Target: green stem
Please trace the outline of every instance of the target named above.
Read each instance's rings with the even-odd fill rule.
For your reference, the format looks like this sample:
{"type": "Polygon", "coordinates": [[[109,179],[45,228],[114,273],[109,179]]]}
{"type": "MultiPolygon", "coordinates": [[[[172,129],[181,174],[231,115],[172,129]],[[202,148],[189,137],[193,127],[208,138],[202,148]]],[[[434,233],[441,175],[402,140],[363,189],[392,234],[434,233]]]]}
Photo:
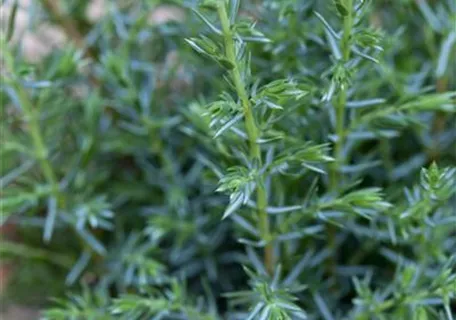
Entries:
{"type": "MultiPolygon", "coordinates": [[[[337,188],[340,177],[340,168],[344,163],[343,153],[342,152],[345,140],[345,112],[347,100],[347,86],[345,83],[341,88],[335,105],[336,117],[336,131],[337,139],[335,143],[334,156],[335,160],[331,174],[331,190],[335,190],[337,188]]],[[[347,6],[348,12],[344,19],[343,35],[341,41],[341,49],[344,63],[349,62],[351,51],[350,47],[351,41],[351,33],[353,26],[353,0],[347,0],[347,6]]]]}
{"type": "MultiPolygon", "coordinates": [[[[246,86],[239,70],[239,66],[236,55],[236,50],[230,23],[226,8],[224,1],[220,1],[218,8],[218,14],[220,19],[224,37],[226,58],[231,62],[234,67],[231,71],[231,76],[243,108],[246,129],[249,141],[250,157],[261,164],[261,152],[257,141],[259,134],[259,130],[256,124],[246,89],[246,86]]],[[[263,240],[267,243],[265,249],[264,259],[267,270],[271,272],[273,268],[274,261],[272,244],[270,241],[271,235],[270,230],[269,219],[266,211],[267,205],[267,193],[264,184],[264,178],[260,175],[257,187],[257,199],[259,226],[260,232],[263,240]]]]}
{"type": "Polygon", "coordinates": [[[344,62],[346,62],[349,60],[351,51],[350,49],[350,45],[351,39],[350,39],[353,26],[353,0],[347,0],[347,7],[348,11],[347,16],[344,17],[344,30],[341,46],[342,44],[342,51],[344,62]]]}
{"type": "MultiPolygon", "coordinates": [[[[340,169],[343,165],[345,161],[343,154],[343,148],[345,141],[345,115],[347,99],[347,84],[344,84],[341,88],[335,104],[336,122],[335,129],[337,137],[334,148],[334,158],[335,160],[330,171],[330,189],[332,192],[336,192],[341,178],[340,169]]],[[[343,63],[347,63],[350,58],[351,48],[350,50],[351,38],[351,34],[353,26],[353,0],[346,0],[348,12],[343,21],[343,35],[341,41],[341,47],[343,63]]],[[[332,225],[328,225],[326,231],[329,247],[333,253],[332,257],[328,262],[328,270],[330,274],[335,274],[337,261],[336,252],[336,228],[332,225]]]]}
{"type": "Polygon", "coordinates": [[[2,53],[4,60],[4,66],[5,70],[4,73],[10,75],[10,77],[1,78],[2,80],[11,85],[14,89],[17,95],[18,100],[28,126],[28,132],[33,143],[34,151],[36,157],[40,165],[42,172],[50,186],[51,186],[52,194],[58,198],[59,189],[57,181],[51,165],[48,159],[48,151],[45,145],[40,128],[39,121],[39,115],[38,111],[34,106],[26,91],[14,74],[15,66],[12,54],[5,45],[4,43],[1,43],[2,53]]]}
{"type": "Polygon", "coordinates": [[[334,158],[335,160],[333,164],[331,176],[331,181],[330,186],[331,190],[336,190],[338,186],[339,181],[341,177],[340,173],[340,169],[344,162],[343,155],[343,151],[345,132],[345,123],[344,119],[345,115],[345,109],[347,98],[347,93],[345,87],[343,87],[338,97],[335,108],[336,114],[336,131],[337,139],[335,143],[334,152],[334,158]]]}
{"type": "Polygon", "coordinates": [[[32,103],[23,87],[15,81],[14,85],[17,95],[28,125],[30,135],[34,146],[35,154],[40,165],[43,174],[47,182],[51,187],[52,195],[59,201],[59,188],[57,180],[51,164],[48,158],[48,151],[45,145],[43,137],[40,128],[37,109],[33,107],[32,103]]]}
{"type": "Polygon", "coordinates": [[[222,26],[224,36],[227,59],[234,65],[231,75],[238,95],[241,101],[244,112],[246,128],[249,140],[250,150],[250,154],[252,158],[261,159],[259,145],[257,144],[258,132],[246,90],[245,85],[240,73],[238,63],[236,56],[236,51],[230,24],[224,3],[218,6],[218,10],[222,26]]]}
{"type": "MultiPolygon", "coordinates": [[[[51,187],[51,195],[57,200],[57,208],[61,208],[65,207],[65,198],[60,189],[57,177],[49,160],[49,153],[44,141],[43,135],[41,131],[39,119],[39,110],[34,105],[27,92],[15,76],[8,80],[8,83],[14,88],[16,93],[28,127],[28,132],[33,143],[34,152],[43,174],[46,181],[51,187]]],[[[2,52],[5,57],[6,67],[10,70],[15,70],[12,56],[8,50],[2,50],[2,52]]],[[[84,240],[79,235],[79,240],[82,247],[88,247],[90,251],[95,252],[91,247],[86,245],[84,240]]]]}

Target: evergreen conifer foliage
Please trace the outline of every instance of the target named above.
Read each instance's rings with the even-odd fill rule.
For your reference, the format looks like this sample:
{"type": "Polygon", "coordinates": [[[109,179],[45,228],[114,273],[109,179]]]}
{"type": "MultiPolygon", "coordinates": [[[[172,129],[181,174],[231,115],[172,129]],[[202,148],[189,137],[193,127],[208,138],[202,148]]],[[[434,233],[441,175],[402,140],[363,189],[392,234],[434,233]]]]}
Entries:
{"type": "Polygon", "coordinates": [[[302,1],[298,0],[111,1],[106,4],[105,14],[97,21],[88,20],[85,13],[90,1],[40,1],[32,4],[33,19],[59,25],[69,40],[38,63],[27,61],[20,42],[12,41],[20,2],[9,1],[10,10],[2,40],[1,203],[2,222],[17,226],[20,240],[1,240],[2,257],[18,265],[5,298],[36,303],[42,308],[42,319],[286,320],[303,319],[317,320],[456,319],[456,26],[456,6],[452,0],[365,1],[361,0],[302,1]],[[181,18],[161,23],[151,22],[150,14],[164,8],[178,11],[181,18]]]}

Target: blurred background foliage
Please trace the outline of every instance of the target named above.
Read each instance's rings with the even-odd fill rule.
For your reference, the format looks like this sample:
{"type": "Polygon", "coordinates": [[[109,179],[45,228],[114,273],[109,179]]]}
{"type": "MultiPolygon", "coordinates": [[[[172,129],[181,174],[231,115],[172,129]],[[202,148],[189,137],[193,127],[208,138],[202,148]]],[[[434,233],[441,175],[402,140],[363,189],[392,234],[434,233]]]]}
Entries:
{"type": "Polygon", "coordinates": [[[9,269],[3,303],[24,303],[44,310],[44,319],[387,319],[455,319],[456,275],[456,245],[455,178],[456,2],[449,0],[354,1],[252,0],[226,2],[230,29],[224,29],[220,1],[165,0],[73,1],[7,1],[2,1],[1,162],[1,213],[3,227],[14,231],[12,236],[3,237],[0,249],[3,268],[9,269]],[[245,117],[244,100],[233,70],[239,70],[258,135],[253,144],[245,117]],[[230,56],[228,31],[233,33],[235,56],[230,56]],[[262,225],[262,205],[271,229],[265,232],[262,225]],[[266,207],[254,195],[265,193],[266,207]],[[274,265],[268,265],[268,250],[273,254],[274,265]],[[259,145],[259,160],[251,154],[259,145]]]}

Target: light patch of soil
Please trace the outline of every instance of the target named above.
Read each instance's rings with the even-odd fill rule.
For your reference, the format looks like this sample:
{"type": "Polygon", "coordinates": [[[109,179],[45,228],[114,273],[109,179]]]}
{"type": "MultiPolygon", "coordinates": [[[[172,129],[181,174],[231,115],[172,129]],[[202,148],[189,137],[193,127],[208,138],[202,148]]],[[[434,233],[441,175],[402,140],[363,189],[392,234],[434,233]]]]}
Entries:
{"type": "Polygon", "coordinates": [[[21,306],[22,307],[16,306],[11,306],[4,310],[3,311],[3,307],[0,307],[0,319],[3,320],[38,320],[39,318],[39,312],[35,310],[31,309],[21,306]]]}
{"type": "MultiPolygon", "coordinates": [[[[30,0],[19,0],[19,6],[16,15],[15,26],[11,42],[14,44],[20,43],[24,57],[29,62],[36,63],[48,55],[54,50],[63,46],[68,40],[64,32],[60,27],[46,23],[30,26],[30,6],[34,3],[30,0]]],[[[180,21],[184,19],[184,13],[180,8],[170,5],[158,5],[150,14],[148,20],[150,24],[162,24],[171,21],[180,21]]],[[[92,0],[87,9],[87,16],[89,21],[95,22],[103,17],[105,13],[109,11],[109,6],[107,0],[92,0]]],[[[10,15],[13,1],[5,1],[0,6],[0,24],[2,31],[6,29],[10,15]]]]}

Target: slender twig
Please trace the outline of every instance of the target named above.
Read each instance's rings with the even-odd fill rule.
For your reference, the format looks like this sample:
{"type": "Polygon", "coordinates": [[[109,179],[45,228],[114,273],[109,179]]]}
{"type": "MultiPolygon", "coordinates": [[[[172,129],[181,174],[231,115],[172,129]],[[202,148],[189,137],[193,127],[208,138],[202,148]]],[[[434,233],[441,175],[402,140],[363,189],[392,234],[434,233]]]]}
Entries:
{"type": "Polygon", "coordinates": [[[38,117],[39,116],[38,111],[33,105],[27,93],[21,85],[16,80],[12,83],[14,87],[24,114],[24,118],[27,122],[30,136],[33,143],[36,157],[40,165],[43,175],[51,187],[52,194],[56,199],[60,200],[59,193],[60,195],[58,181],[54,172],[48,156],[48,151],[46,147],[40,127],[38,117]]]}
{"type": "MultiPolygon", "coordinates": [[[[344,164],[343,149],[345,138],[345,112],[347,100],[347,85],[343,84],[340,89],[340,91],[336,101],[335,109],[336,113],[336,129],[337,139],[335,143],[334,156],[335,160],[332,170],[331,188],[332,190],[336,189],[340,178],[340,167],[344,164]]],[[[343,62],[346,63],[349,61],[351,52],[350,46],[351,42],[350,38],[353,25],[353,0],[347,0],[347,8],[348,12],[344,19],[343,35],[341,41],[341,47],[343,62]]]]}
{"type": "Polygon", "coordinates": [[[32,142],[35,156],[40,166],[43,175],[50,186],[52,195],[59,201],[59,184],[48,156],[48,151],[45,144],[39,121],[39,109],[35,107],[27,92],[21,84],[19,80],[14,75],[15,67],[13,58],[11,54],[8,50],[2,50],[3,57],[2,61],[5,75],[9,76],[4,78],[14,89],[16,93],[18,101],[24,115],[24,119],[27,124],[28,133],[32,142]]]}
{"type": "MultiPolygon", "coordinates": [[[[259,134],[259,130],[256,124],[249,99],[246,90],[246,86],[239,70],[239,65],[236,56],[236,49],[229,19],[224,2],[218,5],[218,12],[222,27],[224,37],[226,56],[234,67],[231,71],[231,76],[233,80],[235,87],[243,108],[245,121],[245,125],[248,137],[250,150],[250,157],[261,164],[261,152],[257,141],[259,134]]],[[[257,199],[259,226],[260,232],[263,239],[267,244],[265,250],[264,259],[267,270],[271,272],[273,268],[274,261],[272,244],[270,241],[270,228],[268,215],[266,210],[267,206],[267,193],[264,184],[264,179],[260,174],[257,186],[257,199]]]]}
{"type": "MultiPolygon", "coordinates": [[[[331,168],[330,175],[330,190],[335,193],[341,179],[340,169],[343,165],[345,160],[343,153],[343,148],[345,140],[345,115],[347,99],[347,84],[345,83],[341,86],[339,94],[335,102],[336,124],[336,131],[337,139],[334,148],[334,158],[335,160],[331,168]]],[[[344,18],[343,25],[343,33],[340,45],[341,45],[342,59],[345,64],[349,61],[351,52],[350,46],[351,42],[351,34],[353,26],[353,0],[347,0],[347,14],[344,18]]],[[[328,244],[333,253],[332,257],[328,263],[328,269],[331,274],[335,274],[337,259],[335,252],[336,248],[336,230],[334,225],[328,225],[326,231],[328,240],[328,244]]]]}

